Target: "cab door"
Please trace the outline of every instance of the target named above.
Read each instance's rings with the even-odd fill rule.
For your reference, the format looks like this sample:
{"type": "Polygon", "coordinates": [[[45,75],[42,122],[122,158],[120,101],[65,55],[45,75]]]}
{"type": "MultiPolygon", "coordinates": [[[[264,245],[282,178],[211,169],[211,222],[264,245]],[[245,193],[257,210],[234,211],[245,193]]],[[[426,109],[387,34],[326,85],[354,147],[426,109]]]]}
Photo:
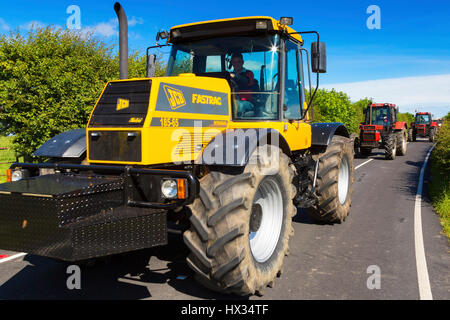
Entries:
{"type": "Polygon", "coordinates": [[[302,150],[310,147],[311,143],[311,132],[310,125],[301,120],[304,111],[304,107],[306,103],[304,93],[304,86],[302,72],[302,62],[299,45],[289,40],[285,40],[284,71],[284,92],[281,93],[283,97],[282,102],[282,119],[284,126],[284,130],[283,134],[290,147],[291,150],[302,150]]]}

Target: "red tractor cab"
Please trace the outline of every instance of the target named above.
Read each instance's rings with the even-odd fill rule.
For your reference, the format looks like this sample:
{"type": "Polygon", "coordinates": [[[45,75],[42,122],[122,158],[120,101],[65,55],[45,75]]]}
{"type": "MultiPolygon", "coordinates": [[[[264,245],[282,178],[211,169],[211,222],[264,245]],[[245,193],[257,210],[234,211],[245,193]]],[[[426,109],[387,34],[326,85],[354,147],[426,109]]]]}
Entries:
{"type": "Polygon", "coordinates": [[[398,109],[395,104],[384,103],[382,104],[377,103],[375,104],[371,104],[366,108],[364,109],[365,121],[360,126],[360,135],[358,143],[359,153],[366,156],[370,155],[373,149],[385,149],[385,158],[391,160],[395,159],[396,155],[402,156],[406,154],[407,146],[407,123],[397,121],[397,117],[398,109]]]}
{"type": "Polygon", "coordinates": [[[417,136],[422,137],[428,137],[430,142],[434,142],[435,138],[436,132],[437,134],[438,126],[437,122],[432,120],[432,116],[431,113],[425,112],[420,112],[415,114],[415,122],[411,123],[411,126],[409,132],[409,140],[416,142],[417,136]]]}

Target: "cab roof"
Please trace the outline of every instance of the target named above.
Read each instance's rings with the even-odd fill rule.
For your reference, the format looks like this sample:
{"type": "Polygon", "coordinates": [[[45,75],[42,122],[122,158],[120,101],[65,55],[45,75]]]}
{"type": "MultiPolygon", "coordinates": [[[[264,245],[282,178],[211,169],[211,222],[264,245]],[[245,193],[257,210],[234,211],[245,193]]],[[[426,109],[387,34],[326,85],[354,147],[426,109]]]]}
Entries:
{"type": "MultiPolygon", "coordinates": [[[[245,33],[252,33],[268,31],[276,31],[290,33],[295,33],[296,31],[289,26],[281,25],[278,20],[267,16],[252,16],[248,17],[240,17],[236,18],[222,19],[198,22],[180,25],[172,27],[170,33],[169,42],[175,42],[179,40],[203,38],[207,37],[231,35],[237,35],[245,33]],[[267,29],[257,29],[256,24],[257,21],[267,21],[267,29]]],[[[303,44],[303,40],[299,34],[292,34],[291,37],[303,44]]]]}
{"type": "Polygon", "coordinates": [[[396,107],[396,105],[395,104],[385,103],[375,103],[370,106],[375,107],[396,107]]]}

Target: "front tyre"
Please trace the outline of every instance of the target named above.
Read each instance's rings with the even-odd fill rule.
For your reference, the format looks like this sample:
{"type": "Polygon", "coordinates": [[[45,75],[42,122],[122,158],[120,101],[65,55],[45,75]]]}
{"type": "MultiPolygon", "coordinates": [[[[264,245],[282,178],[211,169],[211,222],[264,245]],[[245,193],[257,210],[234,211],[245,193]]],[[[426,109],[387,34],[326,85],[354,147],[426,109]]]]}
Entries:
{"type": "Polygon", "coordinates": [[[409,129],[408,134],[408,142],[413,142],[413,129],[409,129]]]}
{"type": "Polygon", "coordinates": [[[385,145],[385,159],[389,160],[393,160],[396,158],[397,150],[397,136],[394,134],[389,134],[387,137],[385,145]]]}
{"type": "Polygon", "coordinates": [[[402,131],[398,133],[397,140],[398,144],[397,145],[397,153],[395,153],[399,156],[405,156],[407,151],[407,142],[406,131],[402,130],[402,131]]]}
{"type": "MultiPolygon", "coordinates": [[[[354,176],[352,144],[350,139],[340,136],[334,136],[331,143],[325,152],[318,155],[319,165],[315,192],[318,198],[317,204],[306,210],[308,214],[313,220],[326,223],[340,223],[344,221],[348,215],[352,201],[353,186],[354,176]]],[[[310,177],[314,175],[314,171],[310,171],[310,177]]]]}
{"type": "Polygon", "coordinates": [[[197,280],[209,288],[222,293],[234,293],[240,295],[261,294],[266,287],[271,285],[281,270],[285,256],[288,252],[288,239],[293,234],[292,219],[296,212],[293,202],[296,192],[293,182],[294,172],[290,164],[290,159],[277,148],[269,147],[269,152],[264,152],[264,147],[260,147],[252,156],[243,173],[235,175],[212,171],[200,180],[200,195],[190,207],[192,212],[190,229],[184,233],[184,241],[191,251],[186,263],[194,270],[197,280]]]}
{"type": "Polygon", "coordinates": [[[430,142],[434,142],[435,140],[435,130],[433,127],[431,130],[430,128],[429,141],[430,142]]]}

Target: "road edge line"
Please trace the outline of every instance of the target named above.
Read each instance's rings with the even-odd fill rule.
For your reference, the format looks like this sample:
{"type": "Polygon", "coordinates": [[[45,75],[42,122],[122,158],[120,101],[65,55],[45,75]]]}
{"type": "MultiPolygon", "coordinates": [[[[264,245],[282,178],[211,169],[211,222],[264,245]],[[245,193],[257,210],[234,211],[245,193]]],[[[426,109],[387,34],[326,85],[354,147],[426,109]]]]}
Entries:
{"type": "Polygon", "coordinates": [[[354,170],[356,170],[363,166],[363,165],[367,164],[375,159],[372,159],[374,158],[370,159],[367,161],[355,167],[354,170]]]}
{"type": "Polygon", "coordinates": [[[420,300],[433,300],[429,278],[426,259],[423,237],[422,220],[422,210],[421,212],[422,199],[423,181],[426,167],[431,153],[435,146],[432,146],[428,152],[421,169],[419,179],[415,200],[414,215],[414,228],[415,250],[417,274],[418,278],[419,296],[420,300]]]}
{"type": "Polygon", "coordinates": [[[27,253],[20,253],[15,255],[14,255],[7,258],[1,259],[0,260],[0,264],[3,263],[19,258],[23,256],[27,255],[27,253]]]}

